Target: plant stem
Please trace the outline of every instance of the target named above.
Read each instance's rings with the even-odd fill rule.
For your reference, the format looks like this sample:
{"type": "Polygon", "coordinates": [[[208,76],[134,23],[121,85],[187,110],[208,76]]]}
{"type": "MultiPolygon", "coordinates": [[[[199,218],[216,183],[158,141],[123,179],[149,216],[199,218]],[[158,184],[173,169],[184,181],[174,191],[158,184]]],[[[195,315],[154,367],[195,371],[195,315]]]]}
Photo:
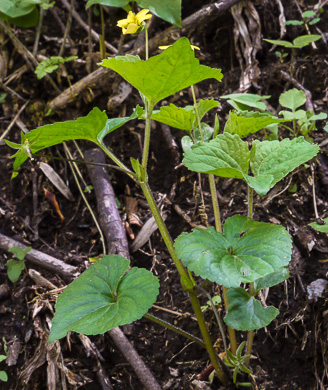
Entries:
{"type": "Polygon", "coordinates": [[[104,144],[100,143],[98,145],[112,161],[116,163],[121,169],[123,171],[130,177],[134,180],[135,180],[136,176],[131,170],[114,155],[104,144]]]}
{"type": "Polygon", "coordinates": [[[192,288],[187,290],[197,319],[208,354],[218,376],[225,385],[228,381],[220,365],[209,334],[207,328],[197,295],[193,290],[193,284],[189,277],[189,276],[180,260],[176,255],[172,240],[165,224],[158,209],[150,189],[148,183],[144,182],[139,182],[140,186],[149,205],[163,239],[174,263],[180,275],[182,280],[190,282],[192,288]]]}
{"type": "Polygon", "coordinates": [[[99,5],[100,9],[101,23],[102,34],[100,35],[99,36],[100,49],[101,57],[102,59],[106,58],[106,54],[105,39],[105,26],[104,13],[102,5],[99,5]]]}
{"type": "Polygon", "coordinates": [[[206,348],[204,342],[200,339],[187,332],[180,328],[173,325],[168,322],[148,313],[144,315],[144,317],[152,321],[165,327],[170,330],[174,331],[174,332],[183,336],[198,344],[204,348],[206,348]]]}
{"type": "MultiPolygon", "coordinates": [[[[254,338],[254,331],[252,330],[247,332],[247,342],[246,351],[246,355],[251,355],[253,342],[254,338]]],[[[251,284],[250,282],[249,293],[249,294],[251,297],[255,295],[254,281],[251,284]]],[[[250,357],[245,361],[245,365],[249,365],[250,361],[250,357]]]]}
{"type": "Polygon", "coordinates": [[[203,133],[201,125],[200,117],[199,115],[197,103],[194,87],[195,86],[191,85],[191,88],[193,99],[195,110],[195,112],[197,119],[199,129],[202,141],[203,142],[205,142],[203,133]]]}
{"type": "MultiPolygon", "coordinates": [[[[212,202],[214,212],[215,222],[215,227],[218,232],[222,233],[222,226],[220,216],[219,204],[218,202],[215,182],[214,175],[210,174],[209,177],[210,186],[212,202]]],[[[228,330],[229,337],[231,349],[232,354],[235,355],[237,350],[238,346],[235,330],[227,326],[228,330]]],[[[228,290],[226,287],[222,286],[222,294],[226,310],[227,310],[229,302],[228,303],[228,298],[226,294],[228,290]]]]}
{"type": "MultiPolygon", "coordinates": [[[[86,198],[84,193],[78,180],[77,176],[75,172],[79,172],[79,170],[76,164],[76,163],[69,162],[74,177],[80,193],[92,217],[98,230],[102,244],[103,250],[103,254],[106,255],[106,249],[104,236],[102,232],[101,228],[89,203],[86,198]]],[[[72,156],[65,142],[63,144],[65,149],[66,155],[72,160],[72,156]]]]}
{"type": "Polygon", "coordinates": [[[221,222],[219,204],[216,190],[215,179],[213,174],[208,174],[209,179],[210,189],[212,202],[215,220],[215,227],[218,232],[222,233],[222,226],[221,222]]]}
{"type": "MultiPolygon", "coordinates": [[[[231,353],[234,355],[236,355],[236,353],[238,346],[235,330],[227,326],[228,330],[230,345],[231,349],[231,353]]],[[[226,310],[227,310],[229,304],[227,294],[228,288],[227,288],[224,286],[222,286],[222,293],[225,306],[226,310]]]]}
{"type": "Polygon", "coordinates": [[[253,218],[253,190],[249,185],[248,187],[248,218],[254,219],[253,218]]]}
{"type": "Polygon", "coordinates": [[[149,51],[148,38],[148,34],[147,23],[145,26],[145,59],[148,60],[149,56],[149,51]]]}
{"type": "MultiPolygon", "coordinates": [[[[253,218],[253,190],[249,185],[248,187],[248,218],[254,219],[253,218]]],[[[254,336],[254,331],[252,330],[247,332],[247,338],[246,355],[251,355],[253,342],[254,336]]],[[[254,281],[250,285],[249,290],[249,294],[251,297],[255,295],[254,281]]],[[[249,365],[250,359],[249,357],[244,364],[249,365]]]]}
{"type": "Polygon", "coordinates": [[[74,8],[74,1],[76,0],[71,0],[71,2],[68,17],[64,34],[63,39],[59,52],[58,56],[62,57],[63,54],[65,49],[65,45],[67,40],[68,34],[69,34],[72,20],[72,11],[74,8]]]}
{"type": "MultiPolygon", "coordinates": [[[[144,139],[144,143],[142,161],[142,165],[143,175],[144,175],[147,169],[148,158],[149,154],[150,139],[151,131],[151,120],[153,108],[148,101],[145,102],[146,116],[146,125],[144,139]]],[[[142,177],[142,181],[145,181],[145,177],[142,177]]]]}

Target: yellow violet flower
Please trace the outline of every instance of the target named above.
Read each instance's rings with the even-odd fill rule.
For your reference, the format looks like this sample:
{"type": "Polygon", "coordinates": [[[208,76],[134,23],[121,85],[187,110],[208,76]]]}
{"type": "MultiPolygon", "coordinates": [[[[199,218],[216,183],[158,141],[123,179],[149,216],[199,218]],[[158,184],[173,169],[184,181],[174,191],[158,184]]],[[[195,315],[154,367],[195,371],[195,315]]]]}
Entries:
{"type": "MultiPolygon", "coordinates": [[[[161,50],[165,50],[173,45],[169,45],[167,46],[159,46],[158,48],[161,50]]],[[[190,45],[192,50],[200,50],[200,48],[196,46],[192,45],[190,45]]]]}
{"type": "Polygon", "coordinates": [[[144,26],[143,22],[146,20],[151,18],[153,16],[150,14],[146,15],[149,11],[149,9],[144,9],[139,12],[135,15],[131,10],[128,14],[127,19],[122,19],[117,22],[117,26],[121,27],[124,35],[127,34],[133,34],[142,31],[142,30],[144,26]]]}

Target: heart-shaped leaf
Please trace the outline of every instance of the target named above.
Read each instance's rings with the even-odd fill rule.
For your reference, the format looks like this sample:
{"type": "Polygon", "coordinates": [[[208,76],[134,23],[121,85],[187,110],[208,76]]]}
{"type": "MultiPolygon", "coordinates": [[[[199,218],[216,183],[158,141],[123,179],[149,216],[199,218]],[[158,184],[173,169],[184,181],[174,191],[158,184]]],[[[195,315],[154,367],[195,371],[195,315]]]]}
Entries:
{"type": "MultiPolygon", "coordinates": [[[[152,114],[152,119],[176,128],[184,130],[189,132],[197,127],[197,118],[194,106],[188,106],[181,108],[176,107],[174,104],[170,104],[170,106],[162,106],[160,110],[152,114]]],[[[197,103],[197,107],[200,119],[201,120],[207,112],[214,108],[218,106],[218,101],[212,100],[201,100],[197,103]]]]}
{"type": "Polygon", "coordinates": [[[94,334],[101,334],[119,326],[130,323],[140,318],[146,313],[156,300],[159,289],[158,279],[150,272],[144,269],[133,268],[127,273],[130,261],[117,255],[110,255],[105,257],[95,264],[91,266],[73,282],[69,285],[59,297],[56,306],[56,310],[49,338],[49,343],[64,337],[69,330],[89,335],[94,334]]]}
{"type": "Polygon", "coordinates": [[[142,62],[138,56],[134,62],[130,57],[128,60],[124,57],[119,57],[103,60],[101,65],[115,71],[142,93],[149,101],[152,106],[161,100],[181,90],[206,79],[213,78],[220,82],[223,76],[220,69],[215,69],[199,64],[187,38],[181,38],[170,47],[160,54],[142,62]]]}
{"type": "Polygon", "coordinates": [[[238,134],[242,138],[254,133],[272,124],[280,123],[286,121],[283,119],[275,118],[270,115],[266,113],[253,112],[245,111],[240,111],[236,112],[231,110],[223,132],[233,134],[238,134]]]}
{"type": "Polygon", "coordinates": [[[278,141],[262,141],[254,140],[251,152],[250,163],[253,174],[257,182],[253,178],[244,176],[249,185],[260,195],[264,195],[278,182],[289,173],[302,164],[313,158],[319,152],[319,145],[312,145],[306,141],[305,141],[303,137],[299,137],[292,140],[286,139],[280,142],[278,141]]]}
{"type": "Polygon", "coordinates": [[[254,286],[255,290],[257,291],[274,286],[282,282],[288,278],[289,276],[289,272],[288,268],[283,267],[268,275],[255,281],[254,286]]]}
{"type": "Polygon", "coordinates": [[[213,140],[207,143],[200,143],[193,146],[190,151],[186,152],[183,162],[189,169],[198,172],[212,174],[219,176],[243,179],[245,175],[247,175],[249,167],[249,160],[250,154],[247,142],[242,141],[238,135],[232,135],[228,133],[220,134],[213,140]]]}
{"type": "Polygon", "coordinates": [[[181,0],[137,0],[138,4],[143,8],[149,8],[150,12],[154,14],[160,18],[180,28],[181,28],[181,0]]]}
{"type": "Polygon", "coordinates": [[[95,142],[98,146],[102,145],[102,141],[104,136],[118,128],[132,119],[137,118],[139,108],[138,106],[130,117],[108,119],[106,113],[102,112],[98,108],[94,108],[86,117],[81,117],[76,120],[56,123],[40,127],[26,134],[22,140],[22,144],[15,144],[11,142],[5,142],[11,147],[17,148],[20,150],[12,157],[16,157],[14,164],[14,170],[16,170],[25,162],[28,157],[28,153],[26,153],[26,147],[28,144],[31,155],[47,147],[59,144],[65,141],[81,139],[95,142]]]}
{"type": "Polygon", "coordinates": [[[274,307],[270,307],[264,308],[260,302],[253,297],[252,297],[242,288],[232,288],[227,291],[228,302],[229,300],[228,311],[224,319],[226,324],[233,329],[244,331],[259,329],[264,327],[270,324],[275,317],[279,314],[279,310],[274,307]]]}
{"type": "Polygon", "coordinates": [[[292,89],[287,91],[280,95],[279,99],[279,103],[284,107],[288,108],[294,111],[299,107],[303,105],[306,101],[306,96],[304,92],[295,88],[292,89]]]}
{"type": "Polygon", "coordinates": [[[24,270],[25,266],[24,260],[20,260],[10,259],[12,260],[8,260],[5,265],[8,267],[8,276],[12,283],[13,281],[13,283],[17,282],[20,276],[22,271],[24,270]]]}
{"type": "Polygon", "coordinates": [[[214,228],[202,229],[195,229],[191,234],[183,233],[175,240],[175,246],[178,256],[186,267],[197,275],[227,287],[237,287],[243,282],[252,282],[272,273],[276,270],[288,265],[291,257],[291,239],[287,231],[281,226],[268,223],[257,222],[240,215],[228,218],[223,228],[224,234],[217,232],[214,228]]]}

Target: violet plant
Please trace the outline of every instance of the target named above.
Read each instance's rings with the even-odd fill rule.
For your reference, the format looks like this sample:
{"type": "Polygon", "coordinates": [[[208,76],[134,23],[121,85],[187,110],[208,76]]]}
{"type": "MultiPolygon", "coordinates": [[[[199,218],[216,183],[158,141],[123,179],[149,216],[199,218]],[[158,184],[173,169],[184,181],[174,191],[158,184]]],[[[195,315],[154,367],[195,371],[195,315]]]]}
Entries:
{"type": "MultiPolygon", "coordinates": [[[[217,121],[212,135],[204,137],[201,120],[205,113],[218,105],[214,99],[202,100],[190,107],[165,106],[154,112],[155,105],[169,96],[206,79],[213,79],[219,82],[223,76],[220,69],[200,65],[188,39],[181,38],[165,51],[144,61],[138,56],[127,55],[103,60],[100,65],[115,71],[139,91],[145,107],[137,106],[131,115],[125,118],[110,118],[96,107],[86,116],[72,121],[60,122],[40,127],[22,136],[21,144],[6,141],[8,145],[19,150],[15,155],[14,170],[18,169],[28,157],[45,148],[67,141],[81,139],[91,141],[101,148],[120,170],[124,172],[140,186],[152,212],[169,253],[179,273],[183,290],[188,294],[197,319],[205,347],[219,379],[226,386],[229,382],[222,361],[217,355],[205,322],[198,295],[201,289],[193,277],[193,273],[222,287],[226,314],[224,320],[228,328],[231,351],[227,356],[226,365],[234,368],[233,376],[235,383],[239,371],[249,372],[247,366],[252,347],[253,331],[267,326],[279,313],[275,307],[264,307],[256,297],[261,290],[276,285],[287,278],[292,246],[291,237],[283,226],[253,220],[253,190],[263,197],[278,182],[290,172],[316,155],[319,148],[305,141],[302,137],[271,142],[255,140],[251,146],[241,139],[267,126],[284,120],[267,116],[255,115],[248,117],[231,112],[223,133],[219,134],[217,121]],[[196,229],[190,233],[182,233],[174,243],[157,207],[149,185],[147,171],[152,119],[187,131],[190,141],[183,161],[187,168],[193,171],[209,175],[215,222],[215,227],[196,229]],[[145,121],[144,145],[141,161],[131,158],[131,167],[125,166],[104,143],[104,138],[128,122],[137,118],[145,121]],[[226,220],[222,227],[215,185],[215,176],[226,177],[242,180],[248,187],[248,216],[234,215],[226,220]],[[246,355],[242,356],[243,344],[239,348],[235,330],[248,331],[246,355]],[[195,137],[198,128],[201,137],[195,137]]],[[[135,267],[129,270],[129,260],[115,255],[105,257],[89,268],[59,296],[49,339],[50,343],[63,337],[70,331],[87,334],[100,334],[122,325],[135,321],[145,315],[152,319],[147,313],[156,300],[158,294],[159,282],[151,272],[135,267]]]]}

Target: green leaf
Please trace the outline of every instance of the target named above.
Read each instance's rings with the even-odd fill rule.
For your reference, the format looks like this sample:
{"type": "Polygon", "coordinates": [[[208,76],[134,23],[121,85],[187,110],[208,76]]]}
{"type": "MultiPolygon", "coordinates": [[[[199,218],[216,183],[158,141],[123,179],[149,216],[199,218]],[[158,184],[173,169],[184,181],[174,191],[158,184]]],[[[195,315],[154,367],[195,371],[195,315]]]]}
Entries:
{"type": "Polygon", "coordinates": [[[262,39],[265,41],[271,43],[271,44],[285,47],[290,48],[294,48],[294,46],[291,42],[283,40],[276,40],[266,39],[262,39]]]}
{"type": "Polygon", "coordinates": [[[193,106],[187,106],[183,108],[177,108],[174,104],[170,104],[170,106],[162,106],[160,110],[152,114],[152,119],[157,121],[168,125],[169,126],[190,132],[194,127],[194,121],[196,118],[193,106]]]}
{"type": "Polygon", "coordinates": [[[266,113],[262,113],[251,111],[240,111],[236,112],[234,111],[230,111],[229,116],[224,129],[224,133],[237,134],[242,138],[254,133],[272,124],[284,122],[286,121],[283,119],[276,118],[266,113]]]}
{"type": "Polygon", "coordinates": [[[143,8],[148,8],[152,14],[153,14],[177,27],[181,28],[181,0],[137,0],[137,3],[143,8]]]}
{"type": "Polygon", "coordinates": [[[287,25],[295,25],[293,26],[303,25],[304,23],[303,21],[295,20],[289,20],[284,23],[287,25]]]}
{"type": "Polygon", "coordinates": [[[219,134],[220,128],[220,123],[217,115],[215,115],[215,119],[214,128],[213,138],[217,138],[215,137],[219,134]]]}
{"type": "MultiPolygon", "coordinates": [[[[170,106],[162,106],[159,111],[152,114],[152,119],[176,128],[190,132],[197,127],[197,118],[194,106],[188,106],[181,108],[176,107],[174,104],[170,104],[170,106]]],[[[201,100],[197,103],[197,107],[200,118],[201,121],[205,114],[213,108],[217,107],[218,101],[212,100],[201,100]]]]}
{"type": "Polygon", "coordinates": [[[139,57],[129,56],[119,57],[103,60],[101,65],[117,72],[144,95],[146,96],[152,106],[161,100],[181,90],[206,79],[213,78],[220,82],[223,76],[220,69],[215,69],[199,64],[187,38],[181,38],[170,47],[157,56],[152,57],[146,61],[141,61],[139,57]]]}
{"type": "Polygon", "coordinates": [[[319,21],[320,23],[320,18],[318,17],[316,18],[315,18],[308,23],[310,25],[314,25],[318,23],[319,21]]]}
{"type": "Polygon", "coordinates": [[[313,34],[314,35],[306,35],[298,37],[292,41],[294,42],[292,43],[288,41],[280,40],[276,40],[264,39],[264,41],[266,41],[272,44],[286,47],[291,48],[302,48],[310,44],[311,43],[316,41],[322,38],[321,35],[317,35],[313,34]]]}
{"type": "Polygon", "coordinates": [[[281,268],[270,274],[268,275],[255,281],[255,290],[257,291],[274,286],[282,282],[288,278],[289,276],[289,272],[288,268],[281,268]]]}
{"type": "Polygon", "coordinates": [[[16,17],[12,17],[8,16],[1,12],[0,13],[0,19],[6,21],[7,21],[12,24],[19,27],[28,28],[33,27],[37,25],[39,20],[39,13],[38,8],[34,6],[31,12],[25,15],[16,17]]]}
{"type": "Polygon", "coordinates": [[[27,15],[31,13],[35,7],[35,5],[25,1],[26,0],[1,0],[0,5],[0,12],[11,18],[15,18],[27,15]]]}
{"type": "Polygon", "coordinates": [[[37,76],[38,79],[42,79],[47,74],[51,73],[55,70],[58,69],[60,64],[74,60],[78,58],[77,56],[73,56],[64,58],[59,56],[52,56],[52,57],[40,62],[38,66],[36,67],[35,72],[37,76]]]}
{"type": "Polygon", "coordinates": [[[192,145],[194,145],[194,144],[192,140],[189,136],[185,136],[183,137],[182,137],[181,141],[181,145],[184,152],[186,153],[186,152],[191,150],[192,145]]]}
{"type": "Polygon", "coordinates": [[[244,282],[252,282],[272,273],[276,270],[288,265],[291,257],[291,250],[292,246],[291,239],[287,231],[281,226],[268,223],[257,222],[240,215],[228,218],[223,228],[224,234],[217,232],[214,227],[206,229],[195,229],[191,234],[183,233],[175,240],[175,246],[178,256],[186,267],[198,276],[228,287],[237,287],[244,282]]]}
{"type": "Polygon", "coordinates": [[[229,99],[227,102],[231,104],[230,100],[234,102],[236,102],[246,106],[249,107],[257,108],[261,110],[265,110],[266,108],[265,104],[260,100],[262,100],[270,98],[272,96],[260,96],[256,94],[240,93],[242,94],[230,94],[223,96],[220,97],[224,99],[229,99]]]}
{"type": "Polygon", "coordinates": [[[8,268],[8,276],[10,280],[14,283],[17,282],[20,276],[22,271],[24,270],[25,266],[24,260],[19,260],[19,261],[12,259],[11,259],[5,264],[8,268]]]}
{"type": "Polygon", "coordinates": [[[5,371],[0,371],[0,381],[6,382],[8,381],[8,377],[5,371]]]}
{"type": "Polygon", "coordinates": [[[129,4],[129,0],[89,0],[86,5],[86,9],[93,5],[98,4],[106,6],[119,7],[123,7],[129,4]]]}
{"type": "Polygon", "coordinates": [[[247,183],[260,195],[264,195],[278,182],[289,173],[302,164],[311,159],[319,152],[319,145],[312,145],[306,141],[305,141],[303,137],[299,137],[292,140],[288,139],[284,139],[283,141],[265,141],[261,142],[257,140],[254,141],[251,151],[250,164],[254,177],[245,176],[247,183]]]}
{"type": "Polygon", "coordinates": [[[24,251],[22,248],[13,246],[15,247],[10,248],[8,251],[12,253],[20,260],[24,260],[24,259],[26,255],[32,248],[31,247],[27,247],[24,251]]]}
{"type": "Polygon", "coordinates": [[[321,225],[315,222],[308,224],[316,230],[323,233],[328,233],[328,218],[326,218],[323,221],[326,223],[322,225],[321,225]]]}
{"type": "Polygon", "coordinates": [[[289,90],[279,96],[279,103],[284,107],[288,108],[294,111],[299,107],[303,105],[306,101],[306,96],[304,92],[295,88],[290,90],[289,90]]]}
{"type": "Polygon", "coordinates": [[[227,325],[233,329],[244,331],[259,329],[269,325],[274,318],[280,313],[275,307],[270,307],[264,308],[261,303],[251,296],[242,288],[232,288],[228,290],[227,295],[229,303],[227,315],[225,316],[224,320],[227,325]]]}
{"type": "Polygon", "coordinates": [[[0,362],[4,361],[5,359],[6,361],[7,356],[5,355],[0,355],[0,362]]]}
{"type": "MultiPolygon", "coordinates": [[[[14,164],[14,170],[17,170],[26,160],[28,156],[25,150],[26,140],[29,142],[29,147],[32,154],[33,154],[45,148],[59,144],[65,141],[81,139],[88,140],[93,142],[100,146],[105,135],[113,131],[128,121],[137,117],[138,107],[130,117],[122,118],[108,119],[106,114],[95,107],[86,117],[81,117],[75,120],[60,122],[40,127],[22,136],[22,144],[18,146],[18,152],[12,157],[16,157],[14,164]]],[[[5,140],[6,143],[10,146],[16,148],[15,144],[5,140]]]]}
{"type": "Polygon", "coordinates": [[[315,12],[313,10],[309,10],[302,13],[302,15],[303,18],[308,18],[313,17],[315,16],[315,12]]]}
{"type": "Polygon", "coordinates": [[[317,41],[323,37],[320,35],[313,34],[311,35],[306,35],[298,37],[293,40],[293,45],[297,48],[302,48],[312,43],[313,42],[317,41]]]}
{"type": "Polygon", "coordinates": [[[149,271],[135,267],[127,273],[130,261],[117,255],[110,255],[105,257],[90,267],[77,279],[69,285],[59,297],[56,306],[56,310],[49,338],[49,344],[63,337],[70,331],[74,331],[88,335],[102,334],[116,327],[138,320],[146,313],[156,300],[159,290],[159,284],[157,278],[149,271]]]}
{"type": "Polygon", "coordinates": [[[249,160],[250,154],[247,142],[242,141],[238,135],[232,135],[228,133],[220,134],[214,139],[207,143],[200,143],[192,146],[191,150],[186,152],[183,162],[190,170],[203,173],[213,174],[219,176],[243,179],[245,175],[247,175],[249,167],[249,160]]]}
{"type": "MultiPolygon", "coordinates": [[[[206,123],[202,122],[201,125],[204,142],[207,142],[212,139],[213,135],[214,129],[206,123]]],[[[197,127],[194,132],[194,135],[197,142],[202,142],[202,137],[199,128],[197,127]]]]}

